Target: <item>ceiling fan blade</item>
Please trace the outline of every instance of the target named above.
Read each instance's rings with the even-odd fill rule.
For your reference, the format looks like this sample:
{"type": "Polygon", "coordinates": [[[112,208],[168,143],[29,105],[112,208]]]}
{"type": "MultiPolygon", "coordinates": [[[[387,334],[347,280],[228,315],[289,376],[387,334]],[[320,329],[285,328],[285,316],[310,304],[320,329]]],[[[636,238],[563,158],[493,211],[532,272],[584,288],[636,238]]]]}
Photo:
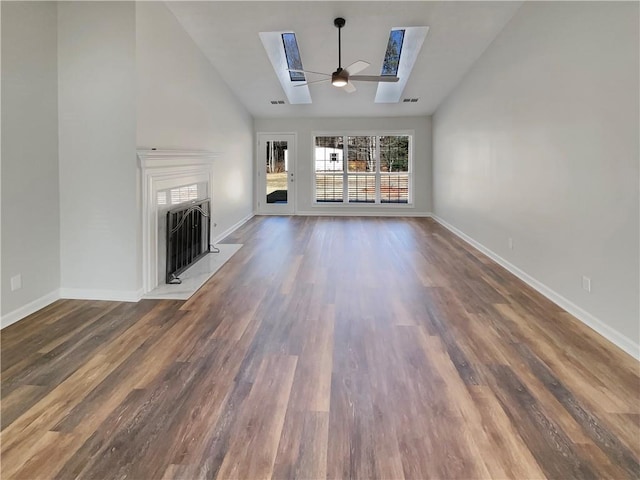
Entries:
{"type": "Polygon", "coordinates": [[[331,77],[331,74],[329,74],[318,72],[305,70],[291,69],[287,69],[287,71],[296,72],[306,73],[313,74],[321,75],[331,77]]]}
{"type": "Polygon", "coordinates": [[[399,81],[399,78],[394,76],[376,76],[358,75],[353,76],[349,76],[349,80],[358,81],[381,82],[386,82],[395,83],[399,81]]]}
{"type": "Polygon", "coordinates": [[[346,69],[350,76],[360,72],[370,66],[370,64],[369,63],[365,61],[359,60],[346,67],[346,69]]]}
{"type": "Polygon", "coordinates": [[[331,80],[330,78],[326,78],[328,79],[323,79],[312,81],[310,81],[294,85],[294,87],[300,87],[316,83],[327,82],[331,80]]]}
{"type": "Polygon", "coordinates": [[[342,87],[343,90],[348,93],[352,93],[356,91],[356,87],[349,81],[346,85],[342,87]]]}

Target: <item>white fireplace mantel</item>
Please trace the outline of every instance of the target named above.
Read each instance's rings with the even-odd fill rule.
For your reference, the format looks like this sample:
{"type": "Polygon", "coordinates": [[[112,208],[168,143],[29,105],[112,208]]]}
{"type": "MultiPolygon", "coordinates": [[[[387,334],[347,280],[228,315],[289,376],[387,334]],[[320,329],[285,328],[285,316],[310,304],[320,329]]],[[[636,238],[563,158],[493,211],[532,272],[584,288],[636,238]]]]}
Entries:
{"type": "Polygon", "coordinates": [[[139,167],[141,171],[142,211],[142,268],[144,293],[148,293],[158,285],[158,219],[157,193],[159,190],[176,187],[189,183],[208,182],[208,195],[212,202],[212,214],[214,213],[213,204],[213,161],[221,155],[212,151],[138,149],[137,154],[139,167]]]}
{"type": "Polygon", "coordinates": [[[175,150],[139,149],[137,152],[139,167],[143,170],[147,169],[164,168],[179,167],[187,165],[210,165],[220,154],[215,152],[192,150],[175,150]]]}

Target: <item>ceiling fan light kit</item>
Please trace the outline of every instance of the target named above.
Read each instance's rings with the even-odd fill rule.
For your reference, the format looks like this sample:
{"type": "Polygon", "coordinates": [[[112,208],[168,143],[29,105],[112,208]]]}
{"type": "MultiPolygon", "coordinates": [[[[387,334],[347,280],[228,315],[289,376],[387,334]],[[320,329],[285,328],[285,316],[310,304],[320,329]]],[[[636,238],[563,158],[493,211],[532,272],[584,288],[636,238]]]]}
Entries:
{"type": "Polygon", "coordinates": [[[344,87],[348,82],[348,75],[343,74],[343,72],[346,73],[346,71],[340,68],[337,71],[332,74],[332,78],[331,82],[333,86],[340,87],[344,87]]]}

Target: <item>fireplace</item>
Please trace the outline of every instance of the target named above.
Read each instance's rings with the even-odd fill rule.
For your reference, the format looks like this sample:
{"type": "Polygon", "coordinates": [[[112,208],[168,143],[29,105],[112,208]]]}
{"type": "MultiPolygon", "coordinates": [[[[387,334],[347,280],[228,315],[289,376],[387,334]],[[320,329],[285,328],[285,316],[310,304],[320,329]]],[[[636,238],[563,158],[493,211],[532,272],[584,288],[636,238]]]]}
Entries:
{"type": "Polygon", "coordinates": [[[212,223],[211,219],[215,214],[215,198],[213,194],[213,161],[219,155],[213,152],[186,150],[162,150],[147,149],[138,151],[138,160],[141,172],[142,210],[142,239],[141,252],[143,284],[144,294],[148,293],[165,282],[167,251],[167,211],[184,208],[187,202],[209,200],[209,220],[206,226],[201,224],[202,232],[208,236],[202,244],[209,247],[212,223]]]}

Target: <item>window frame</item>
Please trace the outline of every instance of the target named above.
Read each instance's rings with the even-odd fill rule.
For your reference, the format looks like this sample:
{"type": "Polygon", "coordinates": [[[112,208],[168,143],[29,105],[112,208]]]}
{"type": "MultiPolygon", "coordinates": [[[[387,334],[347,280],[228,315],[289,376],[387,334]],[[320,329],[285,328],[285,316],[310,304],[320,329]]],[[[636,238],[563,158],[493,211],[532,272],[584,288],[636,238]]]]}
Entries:
{"type": "MultiPolygon", "coordinates": [[[[339,209],[350,208],[368,208],[399,209],[414,208],[414,173],[414,146],[415,130],[368,130],[364,131],[340,130],[338,131],[315,131],[311,133],[311,152],[312,166],[311,170],[312,180],[312,207],[317,208],[326,207],[339,209]],[[408,175],[408,186],[407,203],[381,202],[381,175],[394,175],[396,172],[381,172],[379,138],[384,136],[407,136],[409,143],[408,153],[409,155],[407,172],[397,172],[397,175],[408,175]],[[343,185],[342,202],[325,202],[317,200],[317,177],[315,151],[317,137],[328,137],[326,136],[343,137],[343,160],[342,179],[343,185]],[[356,137],[359,136],[375,136],[375,172],[348,172],[348,137],[356,137]],[[350,175],[375,175],[375,202],[349,202],[348,181],[350,175]]],[[[339,176],[336,172],[329,174],[339,176]]]]}

